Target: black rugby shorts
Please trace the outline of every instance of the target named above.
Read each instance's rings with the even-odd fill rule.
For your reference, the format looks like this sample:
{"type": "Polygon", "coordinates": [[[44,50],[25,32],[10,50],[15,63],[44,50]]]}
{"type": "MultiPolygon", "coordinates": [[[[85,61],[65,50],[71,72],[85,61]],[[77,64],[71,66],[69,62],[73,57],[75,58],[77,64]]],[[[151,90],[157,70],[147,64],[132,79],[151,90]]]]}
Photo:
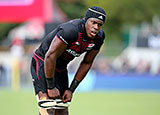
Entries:
{"type": "MultiPolygon", "coordinates": [[[[33,85],[34,87],[36,96],[41,90],[43,93],[47,93],[47,88],[45,76],[44,71],[44,61],[41,57],[36,54],[34,54],[32,58],[31,65],[31,73],[33,81],[33,85]]],[[[66,69],[62,71],[60,71],[56,69],[54,77],[56,86],[56,88],[58,88],[60,92],[60,93],[62,97],[64,92],[67,88],[68,90],[68,73],[67,69],[66,69]]]]}

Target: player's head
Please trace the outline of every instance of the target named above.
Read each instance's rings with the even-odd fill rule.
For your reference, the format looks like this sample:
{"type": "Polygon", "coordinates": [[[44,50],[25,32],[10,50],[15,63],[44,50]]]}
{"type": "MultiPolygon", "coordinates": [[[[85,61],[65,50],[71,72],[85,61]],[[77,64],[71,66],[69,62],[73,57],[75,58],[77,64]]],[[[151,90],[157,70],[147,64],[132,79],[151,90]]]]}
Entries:
{"type": "Polygon", "coordinates": [[[105,21],[105,17],[106,13],[105,12],[102,8],[94,6],[92,7],[90,7],[87,11],[84,18],[84,23],[87,36],[91,38],[94,38],[100,30],[105,21]]]}
{"type": "Polygon", "coordinates": [[[101,20],[104,24],[106,16],[106,15],[105,11],[101,8],[96,6],[95,6],[88,8],[88,9],[85,14],[84,18],[86,19],[84,19],[85,23],[86,23],[89,18],[95,18],[101,20]]]}

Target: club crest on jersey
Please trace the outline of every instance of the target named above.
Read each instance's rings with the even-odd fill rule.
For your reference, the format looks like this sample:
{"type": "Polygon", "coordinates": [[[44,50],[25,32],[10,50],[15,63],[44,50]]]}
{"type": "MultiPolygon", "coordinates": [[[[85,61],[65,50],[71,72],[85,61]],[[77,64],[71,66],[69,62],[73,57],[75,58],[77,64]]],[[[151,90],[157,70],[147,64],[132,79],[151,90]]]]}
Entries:
{"type": "Polygon", "coordinates": [[[95,45],[94,43],[89,43],[91,44],[88,44],[87,50],[91,50],[95,45]]]}

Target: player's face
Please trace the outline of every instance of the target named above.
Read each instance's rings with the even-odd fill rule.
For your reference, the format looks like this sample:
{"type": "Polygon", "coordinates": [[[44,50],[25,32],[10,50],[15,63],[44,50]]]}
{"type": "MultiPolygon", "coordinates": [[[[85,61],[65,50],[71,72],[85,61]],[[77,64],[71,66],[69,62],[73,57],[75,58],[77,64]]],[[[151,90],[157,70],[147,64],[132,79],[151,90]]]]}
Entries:
{"type": "Polygon", "coordinates": [[[88,37],[93,38],[96,36],[96,35],[100,30],[103,24],[104,23],[100,20],[95,18],[89,18],[86,23],[85,28],[86,26],[86,32],[88,36],[88,37]]]}

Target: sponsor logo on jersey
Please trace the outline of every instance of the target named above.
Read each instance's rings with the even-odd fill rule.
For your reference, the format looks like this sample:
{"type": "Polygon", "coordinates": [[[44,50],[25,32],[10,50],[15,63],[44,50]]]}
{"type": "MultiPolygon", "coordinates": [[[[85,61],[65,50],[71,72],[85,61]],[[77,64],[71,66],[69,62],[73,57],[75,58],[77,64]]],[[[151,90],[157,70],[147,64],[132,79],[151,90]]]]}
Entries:
{"type": "Polygon", "coordinates": [[[67,52],[75,57],[78,57],[82,54],[79,54],[75,51],[71,49],[66,49],[67,52]]]}

